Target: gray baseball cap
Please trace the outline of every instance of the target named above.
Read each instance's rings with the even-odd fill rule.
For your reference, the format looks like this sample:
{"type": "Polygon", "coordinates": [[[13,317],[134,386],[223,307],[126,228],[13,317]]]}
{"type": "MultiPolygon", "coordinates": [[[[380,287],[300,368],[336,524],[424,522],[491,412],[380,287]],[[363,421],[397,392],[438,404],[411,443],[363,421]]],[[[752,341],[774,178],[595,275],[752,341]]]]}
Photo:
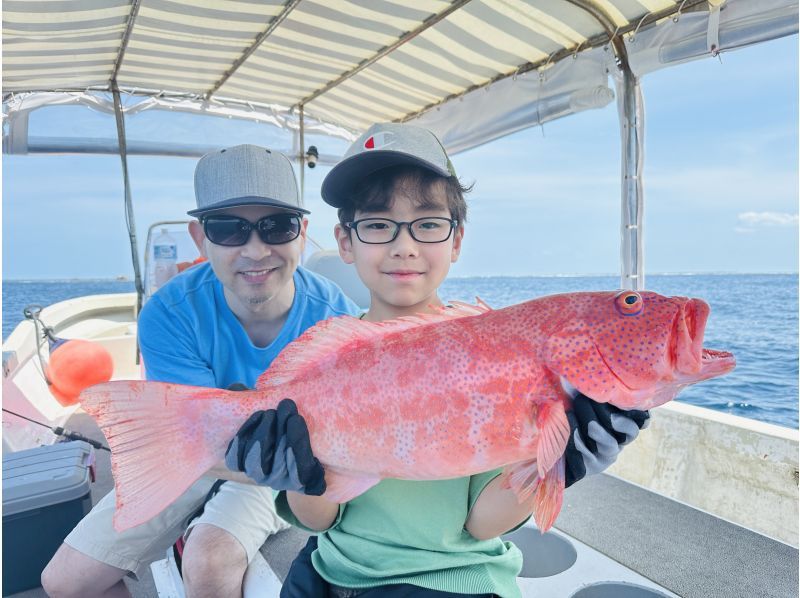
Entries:
{"type": "Polygon", "coordinates": [[[359,182],[372,173],[385,168],[401,165],[415,165],[431,171],[444,177],[455,176],[455,171],[442,144],[434,134],[426,129],[411,125],[395,123],[379,123],[372,126],[349,147],[343,158],[328,174],[323,181],[321,189],[322,198],[330,205],[338,208],[346,205],[359,182]]]}
{"type": "Polygon", "coordinates": [[[297,184],[291,163],[285,155],[259,146],[245,144],[208,153],[199,160],[195,169],[194,184],[197,208],[186,213],[191,216],[198,217],[208,212],[233,207],[255,205],[272,206],[306,214],[311,212],[301,207],[297,184]]]}

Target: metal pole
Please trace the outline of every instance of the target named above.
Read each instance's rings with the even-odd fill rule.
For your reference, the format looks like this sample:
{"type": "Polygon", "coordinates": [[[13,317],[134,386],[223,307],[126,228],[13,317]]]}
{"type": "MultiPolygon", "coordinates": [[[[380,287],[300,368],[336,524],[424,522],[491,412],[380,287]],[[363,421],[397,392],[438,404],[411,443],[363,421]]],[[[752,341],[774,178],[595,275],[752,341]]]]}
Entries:
{"type": "Polygon", "coordinates": [[[302,103],[299,108],[299,157],[300,179],[300,206],[304,208],[304,179],[306,156],[305,156],[304,133],[304,108],[302,103]]]}
{"type": "Polygon", "coordinates": [[[136,316],[140,312],[144,293],[139,263],[135,223],[133,210],[127,162],[127,150],[124,123],[119,90],[116,81],[112,81],[112,89],[119,146],[119,152],[122,164],[124,188],[125,217],[131,249],[135,286],[137,293],[136,316]]]}
{"type": "Polygon", "coordinates": [[[644,115],[643,98],[638,80],[628,67],[620,70],[621,77],[617,78],[618,103],[620,122],[622,160],[621,217],[621,289],[641,290],[645,288],[643,244],[643,224],[644,198],[642,180],[644,146],[644,115]]]}
{"type": "Polygon", "coordinates": [[[643,158],[644,120],[643,100],[638,80],[630,69],[625,45],[610,15],[599,5],[589,0],[566,0],[591,15],[601,23],[609,36],[609,43],[615,54],[618,70],[612,75],[616,83],[621,135],[621,165],[622,170],[621,201],[621,289],[642,290],[644,285],[643,232],[642,228],[644,205],[642,181],[643,158]]]}

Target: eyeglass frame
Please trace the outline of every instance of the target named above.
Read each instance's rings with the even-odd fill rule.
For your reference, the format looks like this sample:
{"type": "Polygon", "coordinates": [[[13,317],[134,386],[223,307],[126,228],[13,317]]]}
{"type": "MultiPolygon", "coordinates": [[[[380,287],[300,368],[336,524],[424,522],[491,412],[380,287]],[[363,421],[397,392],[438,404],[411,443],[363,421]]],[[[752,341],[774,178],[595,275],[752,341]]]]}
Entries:
{"type": "Polygon", "coordinates": [[[274,214],[269,214],[260,218],[255,223],[245,218],[229,214],[210,214],[204,215],[199,219],[205,236],[212,244],[223,247],[241,247],[248,244],[254,232],[258,234],[259,240],[268,245],[282,245],[290,243],[298,238],[302,233],[302,223],[303,215],[295,212],[281,212],[274,214]],[[210,238],[207,231],[207,224],[208,220],[214,218],[232,221],[242,221],[247,223],[248,229],[246,238],[242,243],[233,245],[217,243],[210,238]],[[259,225],[265,220],[277,217],[286,216],[297,219],[299,225],[298,230],[296,235],[290,239],[276,243],[266,241],[261,233],[267,231],[262,231],[259,225]]]}
{"type": "Polygon", "coordinates": [[[358,220],[344,223],[344,226],[351,231],[355,231],[357,237],[362,243],[369,244],[386,244],[394,242],[397,238],[402,227],[405,226],[413,240],[420,243],[430,244],[443,243],[450,239],[454,231],[458,226],[458,220],[456,219],[437,216],[430,216],[415,219],[411,221],[405,221],[399,222],[388,218],[376,217],[363,218],[358,220]],[[358,224],[369,220],[380,220],[390,222],[396,226],[394,233],[391,239],[379,242],[369,241],[364,241],[358,233],[358,224]],[[422,220],[440,220],[447,221],[450,225],[450,229],[447,236],[443,239],[439,241],[426,241],[418,239],[414,234],[412,227],[413,224],[422,220]]]}

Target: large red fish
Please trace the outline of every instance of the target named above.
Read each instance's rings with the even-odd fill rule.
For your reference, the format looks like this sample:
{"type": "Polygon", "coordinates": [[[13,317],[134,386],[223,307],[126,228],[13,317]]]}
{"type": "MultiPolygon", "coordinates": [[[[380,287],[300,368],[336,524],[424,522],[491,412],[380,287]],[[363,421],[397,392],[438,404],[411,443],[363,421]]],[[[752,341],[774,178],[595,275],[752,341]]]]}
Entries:
{"type": "Polygon", "coordinates": [[[709,308],[702,300],[625,291],[576,293],[548,296],[499,310],[461,305],[434,316],[419,316],[374,324],[345,316],[320,323],[289,345],[260,377],[255,391],[237,392],[143,381],[117,381],[92,387],[81,395],[82,407],[96,419],[110,443],[117,498],[115,525],[120,531],[144,522],[157,514],[223,458],[228,442],[251,412],[275,407],[282,398],[291,397],[308,423],[313,451],[325,467],[328,498],[341,503],[361,494],[383,478],[422,480],[465,476],[505,466],[506,482],[522,501],[536,491],[535,519],[542,531],[551,527],[560,510],[564,483],[563,455],[570,431],[565,413],[571,402],[563,381],[595,400],[626,409],[650,409],[671,400],[684,386],[729,372],[736,363],[731,354],[701,348],[709,308]]]}

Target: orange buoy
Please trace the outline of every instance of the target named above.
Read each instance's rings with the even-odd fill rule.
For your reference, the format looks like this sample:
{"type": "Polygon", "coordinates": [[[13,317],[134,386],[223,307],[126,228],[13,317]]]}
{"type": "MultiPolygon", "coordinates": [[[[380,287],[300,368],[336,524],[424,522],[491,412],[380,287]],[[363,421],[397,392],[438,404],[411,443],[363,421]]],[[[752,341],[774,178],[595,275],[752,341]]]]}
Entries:
{"type": "Polygon", "coordinates": [[[68,406],[76,404],[81,391],[93,385],[109,381],[113,373],[113,361],[110,353],[98,343],[80,339],[72,339],[58,344],[51,352],[49,363],[46,371],[47,377],[51,383],[50,391],[59,403],[64,406],[68,406]]]}

